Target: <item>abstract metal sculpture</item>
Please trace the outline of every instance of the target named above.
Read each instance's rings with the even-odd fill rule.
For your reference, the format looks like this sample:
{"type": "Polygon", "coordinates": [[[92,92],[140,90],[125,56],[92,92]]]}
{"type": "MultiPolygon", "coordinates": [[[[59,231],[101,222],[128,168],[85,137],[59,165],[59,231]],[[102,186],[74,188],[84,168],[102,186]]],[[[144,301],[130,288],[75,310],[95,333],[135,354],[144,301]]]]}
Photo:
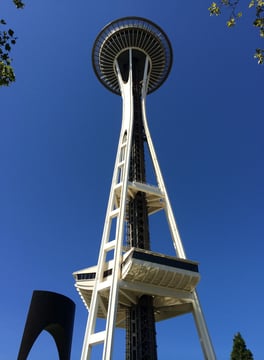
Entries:
{"type": "Polygon", "coordinates": [[[66,296],[52,292],[46,291],[39,291],[35,290],[33,293],[25,327],[21,343],[17,360],[26,360],[33,345],[40,334],[44,330],[50,333],[54,339],[56,344],[60,360],[70,360],[71,347],[75,309],[75,305],[73,301],[66,296]]]}

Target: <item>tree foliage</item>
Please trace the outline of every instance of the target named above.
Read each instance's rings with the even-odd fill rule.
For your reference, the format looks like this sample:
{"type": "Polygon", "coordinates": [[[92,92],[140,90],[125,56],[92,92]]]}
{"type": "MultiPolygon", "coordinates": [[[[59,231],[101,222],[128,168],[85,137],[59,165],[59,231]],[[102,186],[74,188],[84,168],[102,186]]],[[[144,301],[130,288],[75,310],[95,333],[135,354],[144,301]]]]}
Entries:
{"type": "Polygon", "coordinates": [[[13,0],[13,2],[17,8],[24,8],[25,4],[20,0],[13,0]]]}
{"type": "MultiPolygon", "coordinates": [[[[242,17],[243,13],[239,9],[240,0],[219,0],[216,2],[212,2],[211,6],[208,8],[210,15],[215,16],[219,16],[224,8],[228,8],[229,12],[229,17],[226,23],[229,28],[235,26],[238,20],[242,17]]],[[[248,0],[248,7],[250,11],[254,10],[254,16],[252,24],[255,27],[259,30],[259,35],[261,39],[264,39],[264,0],[248,0]]],[[[256,48],[254,56],[258,60],[258,64],[264,64],[264,48],[256,48]]]]}
{"type": "MultiPolygon", "coordinates": [[[[16,43],[17,38],[15,37],[14,32],[11,28],[7,28],[7,24],[4,19],[0,19],[0,86],[7,86],[11,83],[15,81],[15,74],[13,68],[11,64],[13,59],[9,56],[12,48],[16,43]]],[[[13,2],[18,9],[22,9],[24,7],[24,3],[20,0],[13,0],[13,2]]]]}
{"type": "Polygon", "coordinates": [[[254,360],[253,355],[249,349],[247,349],[246,344],[240,333],[239,332],[234,336],[233,343],[233,348],[231,353],[230,360],[254,360]]]}

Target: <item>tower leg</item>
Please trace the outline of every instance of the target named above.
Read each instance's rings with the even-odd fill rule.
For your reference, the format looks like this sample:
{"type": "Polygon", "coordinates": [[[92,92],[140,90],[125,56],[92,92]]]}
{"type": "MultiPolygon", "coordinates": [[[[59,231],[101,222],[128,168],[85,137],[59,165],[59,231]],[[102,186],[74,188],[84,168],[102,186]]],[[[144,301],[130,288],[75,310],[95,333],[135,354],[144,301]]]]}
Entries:
{"type": "Polygon", "coordinates": [[[216,360],[216,358],[211,340],[209,334],[204,317],[200,304],[197,292],[195,291],[194,290],[193,297],[193,314],[199,336],[199,338],[203,352],[205,360],[216,360]]]}
{"type": "MultiPolygon", "coordinates": [[[[172,238],[175,250],[179,258],[185,259],[187,258],[185,252],[178,229],[173,212],[167,192],[166,188],[160,168],[154,146],[153,144],[148,126],[146,114],[145,109],[145,98],[143,95],[142,100],[142,108],[143,124],[146,137],[153,164],[154,169],[157,179],[159,187],[164,194],[165,210],[166,215],[172,238]]],[[[193,296],[193,315],[195,320],[196,326],[198,333],[205,360],[215,360],[216,358],[213,347],[206,324],[202,311],[197,293],[198,292],[194,291],[193,296]]]]}

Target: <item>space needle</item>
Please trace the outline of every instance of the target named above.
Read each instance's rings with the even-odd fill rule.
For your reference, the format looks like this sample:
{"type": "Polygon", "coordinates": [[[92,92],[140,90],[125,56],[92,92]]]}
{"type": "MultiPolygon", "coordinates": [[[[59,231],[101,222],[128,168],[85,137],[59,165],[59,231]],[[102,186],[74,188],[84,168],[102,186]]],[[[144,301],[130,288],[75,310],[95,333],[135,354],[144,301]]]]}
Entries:
{"type": "MultiPolygon", "coordinates": [[[[100,81],[107,89],[122,97],[122,119],[121,128],[101,243],[97,265],[74,272],[75,285],[89,313],[84,338],[81,360],[87,360],[93,357],[93,349],[101,344],[101,359],[108,360],[113,359],[113,350],[115,327],[124,328],[126,334],[126,360],[158,360],[157,349],[156,322],[176,317],[183,314],[192,313],[196,326],[204,358],[208,360],[216,360],[215,355],[196,290],[200,277],[197,262],[187,259],[179,233],[149,130],[146,113],[146,96],[160,87],[168,77],[172,64],[172,49],[168,37],[160,27],[147,19],[136,17],[126,17],[114,21],[104,27],[95,40],[92,55],[94,72],[100,81]],[[162,210],[165,214],[176,254],[170,255],[151,251],[150,216],[162,210]],[[154,173],[155,183],[149,183],[147,175],[146,152],[154,173]]],[[[166,109],[164,109],[164,123],[166,120],[166,109]]]]}

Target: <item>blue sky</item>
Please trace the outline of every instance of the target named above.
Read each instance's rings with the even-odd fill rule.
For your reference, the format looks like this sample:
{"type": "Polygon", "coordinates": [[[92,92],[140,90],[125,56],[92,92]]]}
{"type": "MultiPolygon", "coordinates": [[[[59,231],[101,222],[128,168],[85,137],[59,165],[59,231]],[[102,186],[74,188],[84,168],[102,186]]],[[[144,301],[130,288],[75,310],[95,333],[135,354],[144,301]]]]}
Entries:
{"type": "MultiPolygon", "coordinates": [[[[0,244],[1,294],[0,359],[13,360],[17,356],[33,289],[48,290],[64,294],[77,303],[72,350],[72,360],[80,358],[87,313],[74,287],[72,272],[96,263],[100,243],[121,121],[121,99],[104,88],[94,75],[91,62],[91,52],[94,40],[102,27],[112,20],[128,15],[143,16],[157,23],[167,34],[173,47],[174,61],[170,76],[161,88],[147,98],[147,110],[150,129],[187,256],[200,262],[201,280],[198,291],[218,360],[227,360],[231,351],[233,335],[239,330],[257,360],[263,359],[262,333],[264,316],[261,304],[264,295],[262,261],[264,247],[263,242],[264,173],[263,166],[263,67],[258,66],[253,57],[254,49],[261,46],[256,30],[250,27],[251,19],[245,17],[237,27],[230,29],[225,28],[225,17],[211,18],[207,11],[210,1],[159,1],[155,0],[111,1],[26,1],[25,9],[18,12],[9,0],[2,1],[1,15],[15,31],[19,39],[13,53],[17,82],[9,88],[1,88],[0,106],[0,244]]],[[[192,316],[188,315],[157,324],[157,333],[159,360],[175,358],[183,360],[199,360],[203,358],[192,316]]],[[[43,332],[30,353],[29,360],[57,359],[56,347],[49,335],[43,332]]],[[[171,242],[165,243],[164,234],[167,230],[164,222],[162,226],[153,226],[151,233],[156,247],[171,252],[171,242]]],[[[115,349],[115,360],[124,359],[123,334],[117,333],[115,349]]]]}

